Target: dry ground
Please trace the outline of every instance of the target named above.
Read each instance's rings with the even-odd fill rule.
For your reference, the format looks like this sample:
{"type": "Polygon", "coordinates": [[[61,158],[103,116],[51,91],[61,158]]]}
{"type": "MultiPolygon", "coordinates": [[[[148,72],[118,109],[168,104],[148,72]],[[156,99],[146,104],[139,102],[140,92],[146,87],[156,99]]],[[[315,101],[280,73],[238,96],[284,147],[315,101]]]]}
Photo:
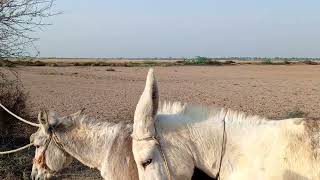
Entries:
{"type": "MultiPolygon", "coordinates": [[[[241,65],[239,66],[199,66],[155,67],[155,73],[158,80],[161,101],[179,101],[226,107],[254,114],[270,117],[284,117],[290,111],[299,109],[313,116],[317,116],[320,108],[320,66],[301,65],[289,66],[282,65],[270,66],[241,65]]],[[[17,70],[21,75],[24,86],[29,93],[28,108],[36,115],[40,108],[52,109],[61,114],[69,114],[85,107],[88,114],[99,119],[116,121],[131,120],[135,106],[143,89],[148,67],[118,67],[113,71],[106,71],[107,67],[22,67],[17,70]]]]}
{"type": "MultiPolygon", "coordinates": [[[[189,66],[155,67],[155,73],[158,80],[160,96],[160,101],[179,101],[225,107],[249,113],[274,118],[286,117],[289,112],[301,111],[313,117],[319,117],[320,103],[320,66],[300,65],[279,65],[275,66],[269,65],[237,65],[233,66],[189,66]]],[[[62,115],[70,114],[82,108],[86,108],[85,112],[91,116],[103,121],[115,121],[132,120],[135,106],[143,89],[148,67],[114,67],[114,71],[107,71],[108,67],[18,67],[17,70],[20,74],[24,85],[29,94],[27,105],[34,118],[41,108],[50,109],[55,111],[62,115]]],[[[87,169],[83,170],[79,165],[77,171],[92,172],[87,169]]],[[[70,174],[76,170],[72,169],[65,173],[70,174]]],[[[68,175],[67,179],[72,178],[68,175]]]]}

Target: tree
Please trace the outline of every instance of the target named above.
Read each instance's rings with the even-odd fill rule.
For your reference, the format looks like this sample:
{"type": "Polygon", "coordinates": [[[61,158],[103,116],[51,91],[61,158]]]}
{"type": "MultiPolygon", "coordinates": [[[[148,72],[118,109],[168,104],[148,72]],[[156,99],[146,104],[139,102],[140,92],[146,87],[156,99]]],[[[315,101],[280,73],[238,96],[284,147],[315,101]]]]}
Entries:
{"type": "MultiPolygon", "coordinates": [[[[55,0],[0,0],[0,67],[3,61],[5,67],[7,62],[3,60],[13,57],[20,57],[29,55],[27,51],[31,49],[30,47],[34,47],[33,43],[38,39],[30,35],[35,31],[40,30],[42,26],[50,25],[43,21],[44,19],[54,15],[51,11],[55,0]]],[[[12,111],[21,115],[26,116],[25,106],[26,94],[19,77],[12,69],[8,69],[0,68],[0,102],[12,111]]],[[[10,127],[14,123],[17,121],[11,121],[10,116],[0,108],[0,137],[6,134],[10,134],[10,132],[14,126],[10,127]]]]}
{"type": "Polygon", "coordinates": [[[48,24],[42,21],[45,19],[56,14],[50,12],[51,9],[55,0],[0,0],[0,60],[6,58],[24,56],[29,55],[27,51],[29,47],[34,47],[34,43],[38,38],[31,36],[31,33],[35,31],[48,24]]]}

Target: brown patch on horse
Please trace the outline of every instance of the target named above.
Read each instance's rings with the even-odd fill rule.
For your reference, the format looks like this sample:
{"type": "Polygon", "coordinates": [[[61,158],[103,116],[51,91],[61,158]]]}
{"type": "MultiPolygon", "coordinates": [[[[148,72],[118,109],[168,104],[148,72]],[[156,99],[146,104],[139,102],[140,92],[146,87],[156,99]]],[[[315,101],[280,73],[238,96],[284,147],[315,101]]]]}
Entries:
{"type": "Polygon", "coordinates": [[[38,158],[34,158],[33,160],[33,164],[35,164],[39,166],[39,167],[47,170],[48,169],[49,169],[47,165],[46,164],[45,159],[45,155],[46,154],[42,153],[41,154],[38,158]]]}

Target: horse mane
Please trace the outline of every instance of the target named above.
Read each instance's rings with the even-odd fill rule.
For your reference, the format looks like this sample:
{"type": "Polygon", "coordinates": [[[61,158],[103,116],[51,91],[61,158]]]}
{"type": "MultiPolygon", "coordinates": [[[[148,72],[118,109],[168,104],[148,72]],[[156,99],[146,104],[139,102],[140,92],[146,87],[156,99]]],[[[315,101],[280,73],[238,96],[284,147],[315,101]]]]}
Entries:
{"type": "Polygon", "coordinates": [[[179,102],[173,102],[165,101],[161,103],[160,102],[158,113],[158,115],[171,115],[176,114],[177,116],[182,115],[192,117],[194,117],[193,121],[211,119],[217,120],[221,120],[221,116],[225,116],[226,115],[225,119],[227,123],[230,123],[241,126],[243,125],[248,126],[252,125],[253,126],[264,124],[267,122],[271,122],[268,119],[257,115],[250,115],[246,113],[240,111],[236,111],[229,109],[219,107],[199,105],[194,104],[190,104],[179,102]]]}
{"type": "MultiPolygon", "coordinates": [[[[114,122],[108,121],[102,121],[94,118],[86,116],[88,115],[82,114],[77,117],[73,119],[72,120],[71,122],[73,127],[84,127],[97,130],[102,130],[110,128],[119,127],[129,129],[129,130],[132,129],[129,122],[125,121],[114,122]]],[[[130,137],[130,134],[129,135],[130,137]]]]}

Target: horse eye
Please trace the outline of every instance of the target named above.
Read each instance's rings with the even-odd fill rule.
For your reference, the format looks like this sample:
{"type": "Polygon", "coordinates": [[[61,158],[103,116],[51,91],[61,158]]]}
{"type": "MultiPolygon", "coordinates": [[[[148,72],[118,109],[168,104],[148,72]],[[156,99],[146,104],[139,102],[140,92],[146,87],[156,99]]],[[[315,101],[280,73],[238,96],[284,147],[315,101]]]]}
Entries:
{"type": "Polygon", "coordinates": [[[145,168],[150,164],[152,163],[152,159],[148,159],[148,160],[142,163],[143,168],[145,168]]]}
{"type": "Polygon", "coordinates": [[[40,148],[40,146],[39,145],[35,145],[36,148],[40,148]]]}

